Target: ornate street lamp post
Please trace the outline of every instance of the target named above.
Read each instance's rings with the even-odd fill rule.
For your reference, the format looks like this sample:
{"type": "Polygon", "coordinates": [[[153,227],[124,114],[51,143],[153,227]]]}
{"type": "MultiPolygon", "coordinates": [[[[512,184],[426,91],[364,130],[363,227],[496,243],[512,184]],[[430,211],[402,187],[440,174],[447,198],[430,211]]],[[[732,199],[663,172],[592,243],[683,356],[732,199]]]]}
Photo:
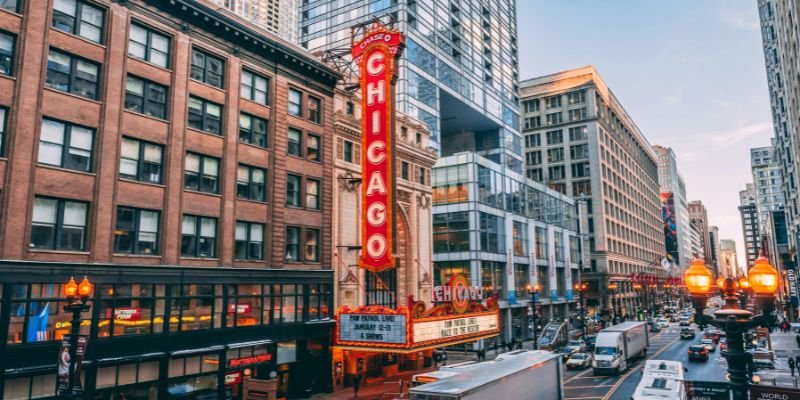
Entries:
{"type": "Polygon", "coordinates": [[[539,284],[533,285],[527,285],[528,293],[531,297],[529,305],[531,308],[533,331],[533,349],[538,351],[537,329],[537,325],[536,304],[538,303],[538,299],[540,288],[539,284]]]}
{"type": "Polygon", "coordinates": [[[763,311],[761,315],[753,317],[751,312],[740,308],[736,281],[730,277],[719,282],[725,297],[725,304],[723,308],[714,312],[713,318],[704,314],[707,297],[712,287],[713,277],[711,272],[700,259],[695,259],[685,273],[686,286],[691,296],[698,324],[704,327],[706,323],[724,330],[727,337],[727,348],[721,353],[728,363],[728,374],[733,399],[748,399],[748,366],[751,362],[753,356],[744,350],[744,334],[747,329],[759,326],[767,327],[771,325],[771,314],[774,307],[775,296],[778,286],[778,273],[770,264],[762,252],[748,274],[749,284],[756,296],[759,306],[763,311]]]}
{"type": "Polygon", "coordinates": [[[584,341],[587,335],[586,327],[585,306],[583,296],[584,292],[588,289],[587,283],[582,282],[575,284],[575,290],[579,293],[579,298],[581,321],[582,330],[584,341]]]}
{"type": "Polygon", "coordinates": [[[613,282],[608,285],[608,290],[609,290],[611,294],[612,306],[612,313],[613,315],[612,320],[612,324],[614,323],[614,319],[618,318],[619,313],[617,311],[615,292],[617,291],[618,287],[617,283],[613,282]]]}
{"type": "Polygon", "coordinates": [[[89,311],[91,306],[86,303],[93,293],[94,286],[86,276],[78,285],[72,277],[63,289],[63,293],[67,301],[67,305],[63,306],[63,310],[68,313],[72,313],[70,339],[69,356],[67,398],[74,398],[73,389],[76,378],[74,375],[76,367],[76,353],[78,341],[78,337],[80,333],[81,315],[84,312],[89,311]]]}

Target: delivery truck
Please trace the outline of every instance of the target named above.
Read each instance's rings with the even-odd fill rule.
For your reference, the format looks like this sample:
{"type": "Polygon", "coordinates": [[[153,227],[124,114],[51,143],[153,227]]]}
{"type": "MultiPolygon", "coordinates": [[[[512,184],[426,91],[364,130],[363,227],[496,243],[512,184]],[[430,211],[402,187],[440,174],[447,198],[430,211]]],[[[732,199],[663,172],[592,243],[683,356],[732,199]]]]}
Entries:
{"type": "Polygon", "coordinates": [[[680,361],[662,360],[648,360],[645,365],[640,381],[631,400],[687,400],[687,395],[684,382],[684,369],[683,365],[680,361]]]}
{"type": "Polygon", "coordinates": [[[646,322],[631,321],[615,325],[602,330],[597,335],[592,366],[595,375],[602,374],[618,374],[628,369],[631,360],[645,356],[649,342],[646,322]]]}
{"type": "Polygon", "coordinates": [[[560,355],[544,351],[519,350],[499,355],[495,360],[483,362],[478,366],[463,370],[454,375],[446,377],[441,376],[436,381],[411,388],[408,397],[413,400],[475,400],[498,399],[529,399],[534,392],[536,400],[564,400],[562,369],[560,355]]]}

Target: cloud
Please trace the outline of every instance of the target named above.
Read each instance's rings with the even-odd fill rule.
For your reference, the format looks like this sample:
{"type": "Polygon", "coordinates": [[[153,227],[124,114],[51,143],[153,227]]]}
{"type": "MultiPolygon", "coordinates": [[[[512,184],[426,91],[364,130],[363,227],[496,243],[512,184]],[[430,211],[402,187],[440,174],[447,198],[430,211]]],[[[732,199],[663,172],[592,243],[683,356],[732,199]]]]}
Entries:
{"type": "Polygon", "coordinates": [[[752,30],[760,30],[760,23],[758,19],[751,17],[747,17],[740,15],[720,15],[720,20],[724,23],[736,29],[749,31],[752,30]]]}
{"type": "Polygon", "coordinates": [[[721,147],[729,147],[752,137],[764,134],[769,137],[771,136],[773,126],[771,121],[767,121],[746,125],[741,125],[737,128],[731,131],[715,132],[707,134],[702,134],[697,137],[706,139],[715,143],[721,147]]]}

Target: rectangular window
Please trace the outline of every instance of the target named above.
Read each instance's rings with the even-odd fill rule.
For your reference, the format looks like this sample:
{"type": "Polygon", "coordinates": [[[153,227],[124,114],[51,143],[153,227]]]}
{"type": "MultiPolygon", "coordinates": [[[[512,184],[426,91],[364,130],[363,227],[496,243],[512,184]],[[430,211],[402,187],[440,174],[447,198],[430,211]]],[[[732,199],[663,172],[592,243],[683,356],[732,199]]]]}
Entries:
{"type": "Polygon", "coordinates": [[[224,61],[221,59],[194,48],[192,50],[191,70],[190,77],[194,79],[218,88],[223,88],[224,76],[224,61]]]}
{"type": "Polygon", "coordinates": [[[547,232],[545,228],[536,227],[536,255],[537,259],[544,260],[548,260],[547,232]]]}
{"type": "Polygon", "coordinates": [[[534,99],[532,100],[528,100],[523,102],[524,110],[525,113],[535,112],[539,112],[540,103],[539,99],[534,99]]]}
{"type": "Polygon", "coordinates": [[[114,232],[115,236],[114,249],[115,253],[156,255],[159,251],[158,245],[159,225],[159,220],[160,212],[119,206],[117,210],[116,228],[114,232]]]}
{"type": "Polygon", "coordinates": [[[345,140],[343,142],[343,157],[344,161],[353,163],[353,142],[345,140]]]}
{"type": "Polygon", "coordinates": [[[318,210],[321,208],[320,199],[320,192],[321,184],[320,180],[314,179],[306,179],[305,202],[306,209],[307,208],[318,210]]]}
{"type": "Polygon", "coordinates": [[[568,121],[572,122],[575,121],[581,121],[586,119],[587,117],[587,112],[586,108],[578,108],[580,109],[568,110],[568,121]]]}
{"type": "Polygon", "coordinates": [[[554,131],[550,131],[546,132],[547,145],[551,145],[564,143],[563,142],[563,132],[560,130],[556,130],[554,131]]]}
{"type": "Polygon", "coordinates": [[[304,261],[309,262],[319,262],[320,260],[319,254],[320,236],[320,229],[305,228],[305,240],[304,261]]]}
{"type": "Polygon", "coordinates": [[[287,175],[286,194],[286,205],[294,207],[302,207],[301,200],[301,177],[296,175],[289,174],[287,175]]]}
{"type": "Polygon", "coordinates": [[[541,151],[533,151],[535,152],[530,152],[526,153],[526,164],[529,165],[537,165],[541,164],[542,160],[542,156],[541,151]]]}
{"type": "Polygon", "coordinates": [[[581,177],[588,177],[590,174],[589,162],[583,162],[581,163],[572,164],[571,166],[572,178],[581,177]]]}
{"type": "Polygon", "coordinates": [[[239,164],[237,172],[237,195],[239,198],[259,201],[266,201],[266,175],[267,173],[265,169],[239,164]]]}
{"type": "Polygon", "coordinates": [[[99,64],[73,56],[51,48],[48,54],[47,70],[45,84],[49,88],[74,94],[83,97],[91,99],[96,99],[98,94],[99,78],[99,64]]]}
{"type": "Polygon", "coordinates": [[[0,31],[0,74],[12,76],[13,72],[13,68],[15,48],[15,37],[9,34],[0,31]]]}
{"type": "Polygon", "coordinates": [[[241,84],[240,89],[242,98],[264,105],[269,105],[269,80],[262,76],[253,72],[242,69],[241,84]]]}
{"type": "Polygon", "coordinates": [[[302,157],[302,131],[298,129],[293,128],[289,127],[287,134],[288,141],[287,148],[287,154],[293,156],[302,157]]]}
{"type": "Polygon", "coordinates": [[[241,142],[247,143],[264,148],[268,147],[268,138],[267,133],[268,121],[248,114],[242,113],[240,116],[240,125],[239,138],[241,142]]]}
{"type": "Polygon", "coordinates": [[[321,140],[319,136],[311,134],[308,134],[306,142],[306,159],[319,162],[321,159],[321,140]]]}
{"type": "Polygon", "coordinates": [[[469,212],[453,212],[451,213],[434,214],[433,219],[433,237],[434,253],[441,253],[469,251],[470,247],[469,212]]]}
{"type": "Polygon", "coordinates": [[[129,55],[136,58],[147,61],[157,66],[165,68],[169,68],[170,45],[171,41],[169,37],[145,27],[134,23],[135,24],[131,24],[128,51],[129,55]]]}
{"type": "Polygon", "coordinates": [[[417,176],[417,182],[420,184],[425,185],[426,183],[426,172],[425,168],[422,167],[418,167],[417,176]]]}
{"type": "Polygon", "coordinates": [[[526,135],[525,138],[525,146],[529,148],[532,147],[536,147],[541,146],[541,141],[540,134],[536,134],[526,135]]]}
{"type": "Polygon", "coordinates": [[[120,163],[120,177],[139,181],[160,184],[162,177],[162,169],[163,147],[162,145],[150,143],[127,137],[123,137],[121,144],[120,163]]]}
{"type": "Polygon", "coordinates": [[[92,161],[94,130],[80,126],[43,118],[40,136],[40,143],[38,157],[38,163],[52,165],[64,168],[88,172],[92,171],[92,161]]]}
{"type": "Polygon", "coordinates": [[[556,148],[552,149],[548,149],[547,151],[548,161],[550,163],[555,162],[559,162],[564,160],[564,149],[562,148],[556,148]]]}
{"type": "Polygon", "coordinates": [[[167,87],[153,82],[136,77],[128,74],[126,82],[125,109],[162,119],[166,119],[167,111],[167,87]]]}
{"type": "Polygon", "coordinates": [[[288,226],[286,228],[286,242],[285,246],[286,262],[297,262],[301,261],[300,256],[299,250],[300,234],[300,227],[288,226]]]}
{"type": "Polygon", "coordinates": [[[540,116],[537,116],[533,117],[528,117],[524,118],[524,122],[523,129],[533,129],[537,128],[541,126],[541,118],[540,116]]]}
{"type": "Polygon", "coordinates": [[[321,124],[322,100],[316,97],[308,96],[308,120],[317,124],[321,124]]]}
{"type": "Polygon", "coordinates": [[[0,108],[0,157],[3,157],[5,154],[5,145],[7,125],[7,109],[3,108],[0,108]]]}
{"type": "Polygon", "coordinates": [[[104,19],[104,11],[81,0],[55,0],[53,16],[51,23],[52,27],[65,32],[77,35],[97,43],[102,43],[102,38],[104,19]]]}
{"type": "Polygon", "coordinates": [[[182,227],[181,256],[211,258],[216,257],[217,218],[213,218],[187,215],[183,215],[182,227]]]}
{"type": "Polygon", "coordinates": [[[545,98],[545,105],[546,109],[551,109],[561,107],[561,98],[560,94],[555,96],[545,98]]]}
{"type": "Polygon", "coordinates": [[[237,221],[235,232],[235,258],[241,260],[264,260],[264,233],[265,229],[264,224],[248,222],[237,221]]]}
{"type": "Polygon", "coordinates": [[[550,167],[548,168],[548,172],[549,180],[557,180],[564,179],[565,177],[565,168],[562,164],[561,166],[550,167]]]}
{"type": "Polygon", "coordinates": [[[18,11],[19,1],[20,0],[0,0],[0,9],[15,13],[18,11]]]}
{"type": "MultiPolygon", "coordinates": [[[[169,318],[163,318],[169,321],[169,332],[190,331],[218,328],[222,326],[223,300],[222,285],[200,284],[172,284],[170,288],[169,318]]],[[[208,355],[171,359],[169,365],[169,376],[173,377],[217,371],[220,365],[217,354],[208,354],[208,355]]],[[[204,388],[212,388],[216,391],[216,373],[213,377],[207,374],[198,378],[191,378],[192,382],[204,388]]]]}
{"type": "Polygon", "coordinates": [[[569,128],[569,135],[570,141],[586,140],[588,137],[587,131],[587,127],[585,126],[581,126],[579,127],[575,127],[569,128]]]}
{"type": "Polygon", "coordinates": [[[189,127],[222,136],[221,121],[222,106],[198,97],[190,96],[188,106],[188,123],[189,127]]]}
{"type": "Polygon", "coordinates": [[[571,92],[567,94],[568,105],[582,104],[585,103],[585,90],[581,90],[579,91],[571,92]]]}
{"type": "Polygon", "coordinates": [[[538,182],[540,182],[543,180],[542,169],[540,168],[536,168],[534,169],[529,169],[526,174],[528,178],[538,182]]]}
{"type": "Polygon", "coordinates": [[[547,114],[546,117],[546,124],[549,125],[554,125],[562,123],[562,115],[559,111],[555,113],[547,114]]]}
{"type": "Polygon", "coordinates": [[[401,161],[401,179],[408,180],[409,180],[409,163],[404,161],[401,161]]]}
{"type": "Polygon", "coordinates": [[[289,114],[298,117],[302,117],[302,92],[291,88],[289,88],[288,95],[288,110],[289,114]]]}
{"type": "Polygon", "coordinates": [[[82,251],[86,249],[88,210],[88,203],[61,199],[42,197],[36,196],[33,212],[30,247],[36,248],[61,250],[82,251]]]}
{"type": "Polygon", "coordinates": [[[219,159],[213,157],[192,153],[187,153],[186,157],[185,174],[185,180],[184,184],[186,189],[210,193],[218,193],[219,183],[219,159]]]}
{"type": "Polygon", "coordinates": [[[570,146],[570,156],[572,160],[587,159],[589,156],[589,148],[588,144],[582,144],[580,145],[576,145],[570,146]]]}

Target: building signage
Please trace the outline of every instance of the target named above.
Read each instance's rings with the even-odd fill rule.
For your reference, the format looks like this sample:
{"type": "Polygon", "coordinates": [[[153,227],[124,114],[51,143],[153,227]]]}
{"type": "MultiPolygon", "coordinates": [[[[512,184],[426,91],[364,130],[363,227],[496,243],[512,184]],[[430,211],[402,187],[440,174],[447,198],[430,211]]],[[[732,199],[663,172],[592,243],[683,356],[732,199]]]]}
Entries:
{"type": "Polygon", "coordinates": [[[765,386],[759,385],[750,385],[750,400],[800,400],[800,389],[788,387],[765,386]]]}
{"type": "Polygon", "coordinates": [[[499,329],[498,317],[497,313],[493,313],[484,315],[468,316],[457,318],[440,319],[429,321],[424,321],[414,322],[413,327],[413,342],[417,344],[445,339],[456,339],[463,337],[476,336],[493,332],[499,329]]]}
{"type": "MultiPolygon", "coordinates": [[[[120,321],[139,321],[141,318],[141,312],[140,308],[113,308],[114,319],[120,321]]],[[[107,316],[111,313],[111,308],[106,310],[107,316]]]]}
{"type": "MultiPolygon", "coordinates": [[[[528,228],[528,234],[529,278],[529,282],[532,288],[538,285],[538,272],[536,248],[536,227],[533,220],[528,220],[527,226],[528,228]]],[[[531,301],[538,301],[538,294],[534,294],[535,298],[531,301]]]]}
{"type": "Polygon", "coordinates": [[[461,274],[453,274],[447,286],[438,286],[434,287],[433,292],[432,299],[434,303],[447,302],[451,302],[456,312],[460,314],[466,311],[470,301],[479,301],[483,299],[481,287],[470,287],[465,276],[461,274]]]}
{"type": "Polygon", "coordinates": [[[703,381],[685,381],[685,387],[687,395],[687,400],[729,400],[729,391],[727,382],[703,381]]]}
{"type": "Polygon", "coordinates": [[[791,263],[786,263],[786,277],[788,284],[790,297],[790,301],[793,306],[797,306],[798,304],[797,274],[797,271],[791,263]]]}
{"type": "Polygon", "coordinates": [[[251,310],[251,305],[249,304],[228,304],[228,313],[231,314],[249,314],[251,310]]]}
{"type": "Polygon", "coordinates": [[[564,231],[563,234],[562,246],[564,246],[565,264],[565,292],[566,300],[570,301],[573,300],[573,293],[571,259],[571,244],[570,237],[568,232],[564,231]]]}
{"type": "Polygon", "coordinates": [[[249,366],[257,364],[267,363],[272,360],[272,354],[267,353],[265,354],[256,355],[254,356],[241,358],[228,360],[228,368],[236,368],[249,366]]]}
{"type": "Polygon", "coordinates": [[[513,240],[513,235],[510,233],[513,232],[513,219],[511,213],[505,213],[505,233],[506,231],[505,240],[506,255],[505,276],[505,286],[507,293],[507,300],[509,305],[516,304],[516,299],[514,265],[513,240]]]}
{"type": "Polygon", "coordinates": [[[233,373],[230,373],[225,375],[224,380],[224,384],[227,385],[234,385],[238,384],[242,382],[242,375],[243,375],[241,371],[233,373]]]}
{"type": "Polygon", "coordinates": [[[339,334],[338,338],[339,342],[360,342],[371,343],[404,344],[407,342],[407,335],[406,328],[407,320],[406,315],[398,314],[339,314],[339,334]]]}
{"type": "Polygon", "coordinates": [[[550,289],[550,296],[551,300],[556,300],[558,296],[557,285],[557,275],[555,251],[555,233],[553,227],[548,225],[547,230],[548,258],[549,262],[548,285],[550,289]]]}
{"type": "Polygon", "coordinates": [[[393,163],[393,135],[392,128],[394,104],[393,89],[395,74],[395,61],[400,55],[404,42],[404,37],[399,31],[391,30],[376,22],[362,38],[353,44],[352,56],[359,68],[362,99],[362,183],[362,253],[358,263],[360,267],[373,272],[394,268],[393,246],[392,242],[393,230],[393,198],[394,186],[393,163]]]}
{"type": "Polygon", "coordinates": [[[71,339],[71,335],[64,335],[62,340],[61,347],[58,354],[57,369],[56,396],[78,397],[82,397],[83,391],[81,380],[81,367],[88,341],[88,335],[78,335],[76,340],[77,344],[74,352],[75,360],[70,360],[71,339]],[[70,375],[70,366],[73,370],[70,375]]]}

